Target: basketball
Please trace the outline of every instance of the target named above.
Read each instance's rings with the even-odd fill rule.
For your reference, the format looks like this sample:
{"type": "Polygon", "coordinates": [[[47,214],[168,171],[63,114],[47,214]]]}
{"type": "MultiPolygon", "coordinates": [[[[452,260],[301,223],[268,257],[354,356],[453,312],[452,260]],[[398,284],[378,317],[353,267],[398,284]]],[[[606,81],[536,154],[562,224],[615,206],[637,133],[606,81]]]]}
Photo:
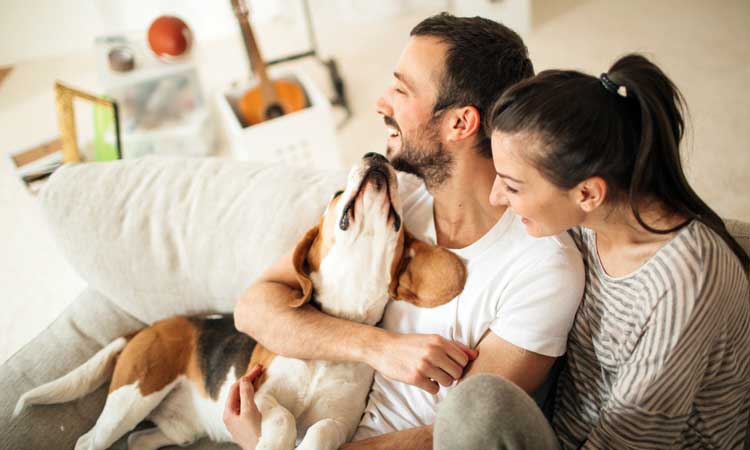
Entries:
{"type": "Polygon", "coordinates": [[[187,53],[191,46],[192,40],[192,32],[186,23],[178,17],[172,16],[161,16],[152,22],[148,30],[147,40],[152,51],[160,58],[167,61],[177,58],[187,53]]]}

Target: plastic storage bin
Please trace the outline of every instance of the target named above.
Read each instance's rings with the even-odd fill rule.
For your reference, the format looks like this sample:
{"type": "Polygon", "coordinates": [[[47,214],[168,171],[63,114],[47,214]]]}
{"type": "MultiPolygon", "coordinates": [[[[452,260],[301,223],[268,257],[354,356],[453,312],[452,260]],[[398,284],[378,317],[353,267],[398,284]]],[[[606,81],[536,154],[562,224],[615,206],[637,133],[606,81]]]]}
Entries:
{"type": "Polygon", "coordinates": [[[117,101],[120,115],[120,128],[123,158],[132,158],[152,154],[164,154],[194,156],[208,155],[213,152],[215,143],[215,131],[208,106],[204,98],[196,69],[187,56],[182,62],[169,64],[159,61],[150,51],[142,39],[134,37],[110,37],[97,40],[99,58],[100,78],[105,94],[117,101]],[[125,72],[116,72],[109,69],[107,62],[107,54],[113,47],[126,46],[135,54],[135,69],[125,72]]]}

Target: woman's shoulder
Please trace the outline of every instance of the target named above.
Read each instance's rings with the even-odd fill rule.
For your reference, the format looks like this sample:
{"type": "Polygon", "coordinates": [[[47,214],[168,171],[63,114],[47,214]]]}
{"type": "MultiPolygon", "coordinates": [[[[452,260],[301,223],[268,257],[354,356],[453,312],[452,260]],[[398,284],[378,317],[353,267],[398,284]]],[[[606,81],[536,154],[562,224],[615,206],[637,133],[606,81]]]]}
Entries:
{"type": "Polygon", "coordinates": [[[687,306],[700,302],[710,303],[717,301],[724,303],[732,299],[745,304],[750,292],[750,281],[740,262],[731,249],[717,233],[700,221],[694,220],[683,228],[653,256],[635,272],[628,276],[615,279],[607,276],[598,265],[594,232],[584,227],[577,227],[569,232],[581,251],[587,264],[588,277],[596,280],[596,284],[603,288],[609,296],[622,296],[620,300],[633,303],[648,311],[665,299],[687,306]]]}
{"type": "Polygon", "coordinates": [[[744,303],[750,291],[750,282],[739,260],[723,239],[708,226],[697,220],[693,220],[654,257],[654,266],[660,266],[668,282],[666,295],[671,296],[685,295],[687,289],[687,299],[706,302],[720,302],[726,305],[729,299],[744,303]]]}
{"type": "Polygon", "coordinates": [[[679,258],[692,263],[701,269],[699,274],[710,281],[719,278],[728,277],[733,278],[739,276],[747,283],[747,275],[740,261],[721,236],[704,223],[698,220],[692,220],[668,245],[673,251],[665,252],[666,256],[674,259],[679,258]]]}

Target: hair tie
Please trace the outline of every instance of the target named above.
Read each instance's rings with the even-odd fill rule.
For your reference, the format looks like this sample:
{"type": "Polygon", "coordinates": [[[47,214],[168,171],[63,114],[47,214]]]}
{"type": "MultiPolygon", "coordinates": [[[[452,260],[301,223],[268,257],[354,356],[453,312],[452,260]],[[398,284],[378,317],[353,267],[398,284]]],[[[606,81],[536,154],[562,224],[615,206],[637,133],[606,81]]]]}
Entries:
{"type": "Polygon", "coordinates": [[[628,92],[626,86],[622,85],[619,85],[610,79],[607,73],[602,73],[600,76],[600,80],[602,84],[607,90],[624,98],[628,98],[628,92]]]}

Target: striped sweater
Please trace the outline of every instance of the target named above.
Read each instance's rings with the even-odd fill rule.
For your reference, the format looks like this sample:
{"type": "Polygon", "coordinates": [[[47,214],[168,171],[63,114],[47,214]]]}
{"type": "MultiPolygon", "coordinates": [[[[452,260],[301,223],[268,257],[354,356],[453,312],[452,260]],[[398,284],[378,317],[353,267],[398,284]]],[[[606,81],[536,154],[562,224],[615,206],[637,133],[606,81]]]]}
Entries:
{"type": "Polygon", "coordinates": [[[598,256],[594,231],[582,227],[572,233],[586,262],[586,290],[569,337],[567,368],[561,376],[553,424],[564,449],[740,449],[744,442],[750,406],[750,289],[747,276],[735,256],[721,238],[700,222],[694,220],[634,273],[618,279],[605,274],[598,256]]]}

